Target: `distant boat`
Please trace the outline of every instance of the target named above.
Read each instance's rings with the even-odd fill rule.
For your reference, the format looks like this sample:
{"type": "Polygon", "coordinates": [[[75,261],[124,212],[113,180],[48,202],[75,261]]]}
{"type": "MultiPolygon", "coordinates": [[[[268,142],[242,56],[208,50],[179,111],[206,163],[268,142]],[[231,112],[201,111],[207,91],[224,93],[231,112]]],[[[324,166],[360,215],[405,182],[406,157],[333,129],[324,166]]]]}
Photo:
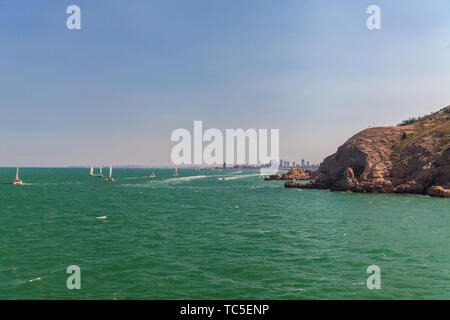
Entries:
{"type": "Polygon", "coordinates": [[[17,166],[16,169],[16,176],[14,180],[13,179],[13,183],[14,185],[19,184],[23,184],[22,180],[19,179],[19,166],[17,166]]]}
{"type": "Polygon", "coordinates": [[[89,176],[93,176],[94,175],[93,170],[94,170],[92,165],[90,168],[90,171],[89,176]]]}
{"type": "Polygon", "coordinates": [[[173,175],[174,176],[178,176],[178,172],[176,167],[173,175]]]}
{"type": "Polygon", "coordinates": [[[99,167],[99,172],[98,177],[103,177],[102,170],[102,166],[99,167]]]}
{"type": "Polygon", "coordinates": [[[109,176],[106,180],[106,181],[111,182],[115,181],[114,180],[112,177],[112,166],[110,163],[109,172],[109,176]]]}
{"type": "Polygon", "coordinates": [[[157,176],[155,174],[154,171],[154,169],[151,174],[148,176],[152,178],[157,176]]]}

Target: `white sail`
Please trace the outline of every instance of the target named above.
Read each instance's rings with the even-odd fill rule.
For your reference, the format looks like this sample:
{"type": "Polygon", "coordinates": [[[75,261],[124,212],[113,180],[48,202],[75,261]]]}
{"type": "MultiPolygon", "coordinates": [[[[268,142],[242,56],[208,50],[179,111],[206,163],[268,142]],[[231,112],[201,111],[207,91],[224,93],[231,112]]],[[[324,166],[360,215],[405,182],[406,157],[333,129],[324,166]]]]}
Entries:
{"type": "Polygon", "coordinates": [[[112,166],[110,163],[109,173],[109,177],[111,180],[112,176],[112,166]]]}
{"type": "Polygon", "coordinates": [[[93,175],[93,166],[91,166],[90,169],[90,175],[93,175]]]}
{"type": "Polygon", "coordinates": [[[19,178],[19,167],[17,164],[16,171],[16,175],[14,181],[13,179],[13,184],[15,185],[19,184],[23,184],[23,183],[19,178]]]}
{"type": "Polygon", "coordinates": [[[99,171],[101,176],[102,173],[102,166],[100,166],[100,167],[99,171]]]}

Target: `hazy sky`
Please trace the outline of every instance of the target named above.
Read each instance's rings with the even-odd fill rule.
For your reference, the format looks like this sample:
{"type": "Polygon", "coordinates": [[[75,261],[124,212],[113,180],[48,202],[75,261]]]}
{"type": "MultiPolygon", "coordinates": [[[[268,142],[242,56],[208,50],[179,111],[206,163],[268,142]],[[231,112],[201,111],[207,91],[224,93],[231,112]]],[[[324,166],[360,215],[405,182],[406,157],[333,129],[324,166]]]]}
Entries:
{"type": "Polygon", "coordinates": [[[391,1],[337,0],[333,1],[267,0],[116,0],[48,0],[32,1],[0,0],[0,166],[45,166],[84,165],[103,163],[157,165],[170,164],[171,132],[177,128],[193,129],[193,120],[202,120],[205,128],[280,128],[280,154],[282,159],[297,161],[303,158],[312,162],[319,162],[355,133],[371,125],[392,125],[411,116],[422,115],[450,104],[450,4],[448,0],[421,1],[401,0],[391,1]],[[381,6],[382,30],[369,31],[366,26],[366,9],[371,3],[381,6]],[[81,7],[81,30],[68,30],[66,8],[73,3],[81,7]]]}

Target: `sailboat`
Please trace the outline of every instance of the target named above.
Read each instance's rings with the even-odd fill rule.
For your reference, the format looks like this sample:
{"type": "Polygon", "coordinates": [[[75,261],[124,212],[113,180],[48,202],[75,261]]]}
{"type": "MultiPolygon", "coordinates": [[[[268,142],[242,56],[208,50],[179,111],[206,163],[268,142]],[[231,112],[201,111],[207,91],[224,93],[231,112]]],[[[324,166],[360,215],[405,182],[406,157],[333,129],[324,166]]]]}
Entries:
{"type": "Polygon", "coordinates": [[[99,171],[98,177],[103,177],[102,170],[102,166],[100,166],[99,171]]]}
{"type": "Polygon", "coordinates": [[[112,177],[112,166],[110,163],[109,172],[109,176],[106,180],[106,181],[111,182],[115,181],[114,180],[112,177]]]}
{"type": "Polygon", "coordinates": [[[92,165],[90,168],[90,171],[89,176],[93,176],[94,175],[93,170],[94,170],[92,165]]]}
{"type": "Polygon", "coordinates": [[[178,176],[178,172],[176,167],[175,170],[173,174],[173,176],[178,176]]]}
{"type": "Polygon", "coordinates": [[[151,174],[148,176],[152,178],[157,176],[155,174],[154,171],[154,169],[151,174]]]}
{"type": "Polygon", "coordinates": [[[14,180],[13,179],[13,184],[23,184],[22,180],[19,179],[19,166],[17,166],[16,171],[16,176],[14,180]]]}

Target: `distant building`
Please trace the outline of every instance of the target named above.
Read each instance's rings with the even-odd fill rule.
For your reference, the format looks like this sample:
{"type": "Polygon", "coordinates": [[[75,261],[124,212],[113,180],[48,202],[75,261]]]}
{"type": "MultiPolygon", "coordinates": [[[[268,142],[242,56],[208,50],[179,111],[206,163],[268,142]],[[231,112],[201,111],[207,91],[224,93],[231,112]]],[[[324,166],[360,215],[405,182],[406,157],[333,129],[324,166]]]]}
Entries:
{"type": "Polygon", "coordinates": [[[280,168],[284,167],[283,166],[283,161],[284,160],[280,159],[280,168]]]}
{"type": "Polygon", "coordinates": [[[307,167],[310,167],[310,163],[311,162],[307,161],[307,167]]]}
{"type": "Polygon", "coordinates": [[[305,161],[303,158],[301,161],[301,166],[304,167],[305,165],[305,161]]]}
{"type": "Polygon", "coordinates": [[[292,167],[296,167],[296,165],[295,160],[292,165],[292,167]]]}
{"type": "Polygon", "coordinates": [[[224,162],[223,165],[223,169],[226,169],[226,162],[224,162]]]}
{"type": "Polygon", "coordinates": [[[285,167],[288,168],[289,168],[289,161],[285,161],[285,167]]]}

